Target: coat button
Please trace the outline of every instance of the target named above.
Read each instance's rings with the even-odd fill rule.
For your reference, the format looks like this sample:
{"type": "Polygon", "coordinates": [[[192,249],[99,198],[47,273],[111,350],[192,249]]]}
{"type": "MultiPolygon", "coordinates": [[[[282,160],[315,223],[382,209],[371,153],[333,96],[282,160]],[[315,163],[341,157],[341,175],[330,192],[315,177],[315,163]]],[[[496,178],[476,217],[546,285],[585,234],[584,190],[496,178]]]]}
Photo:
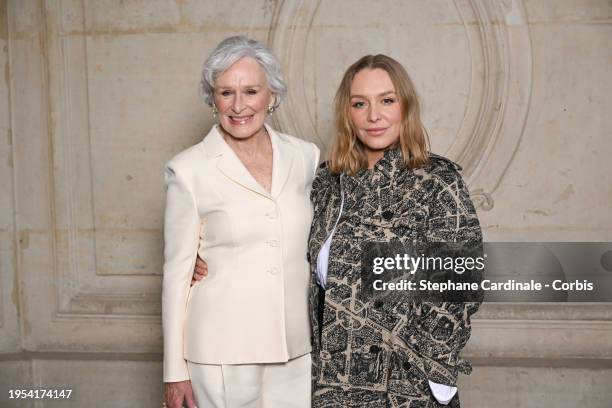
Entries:
{"type": "Polygon", "coordinates": [[[270,268],[268,271],[269,274],[274,275],[272,276],[278,275],[279,271],[279,268],[277,267],[272,267],[274,268],[270,268]]]}
{"type": "Polygon", "coordinates": [[[405,370],[409,370],[411,368],[411,364],[408,362],[404,362],[402,365],[403,369],[405,370]]]}
{"type": "Polygon", "coordinates": [[[379,353],[380,351],[380,347],[376,345],[372,345],[370,348],[370,353],[379,353]]]}
{"type": "Polygon", "coordinates": [[[386,219],[384,220],[389,221],[393,216],[393,212],[388,210],[385,210],[382,214],[383,219],[386,219]]]}
{"type": "Polygon", "coordinates": [[[377,309],[382,309],[384,305],[384,302],[380,300],[378,300],[374,302],[374,308],[377,309]]]}

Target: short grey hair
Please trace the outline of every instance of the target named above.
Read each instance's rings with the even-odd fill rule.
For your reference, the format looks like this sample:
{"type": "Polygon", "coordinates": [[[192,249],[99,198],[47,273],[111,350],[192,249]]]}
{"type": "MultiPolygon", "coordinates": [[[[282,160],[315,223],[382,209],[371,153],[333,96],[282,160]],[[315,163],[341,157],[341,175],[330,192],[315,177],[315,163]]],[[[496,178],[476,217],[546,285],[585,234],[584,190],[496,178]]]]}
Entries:
{"type": "Polygon", "coordinates": [[[264,44],[243,35],[229,37],[220,42],[209,56],[204,63],[202,71],[201,88],[201,94],[205,103],[211,106],[213,105],[214,87],[215,80],[233,64],[244,57],[249,57],[258,62],[265,72],[269,88],[276,96],[273,107],[275,109],[279,106],[281,101],[287,92],[287,88],[282,76],[280,64],[276,57],[272,54],[264,44]]]}

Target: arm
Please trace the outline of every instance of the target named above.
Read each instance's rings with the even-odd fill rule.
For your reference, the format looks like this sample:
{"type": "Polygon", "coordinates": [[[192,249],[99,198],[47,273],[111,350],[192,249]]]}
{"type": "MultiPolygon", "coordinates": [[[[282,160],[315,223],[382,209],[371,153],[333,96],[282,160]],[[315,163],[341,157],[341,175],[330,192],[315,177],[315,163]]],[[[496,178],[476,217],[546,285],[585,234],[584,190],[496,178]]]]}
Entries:
{"type": "Polygon", "coordinates": [[[179,173],[169,164],[165,169],[166,191],[166,205],[164,229],[164,256],[162,302],[162,317],[164,341],[164,382],[176,382],[188,380],[189,376],[186,363],[183,356],[183,326],[189,289],[198,246],[200,221],[197,210],[194,196],[179,173]]]}
{"type": "MultiPolygon", "coordinates": [[[[429,302],[416,305],[415,310],[416,317],[415,322],[418,335],[418,352],[424,357],[428,378],[431,382],[451,386],[456,384],[458,370],[469,372],[470,367],[458,358],[459,352],[463,349],[471,334],[470,316],[478,310],[479,302],[463,303],[440,302],[436,303],[429,302]]],[[[428,242],[460,242],[479,247],[482,243],[482,235],[477,215],[466,186],[459,173],[454,169],[446,168],[443,174],[433,175],[435,183],[429,198],[428,216],[426,238],[428,242]]]]}

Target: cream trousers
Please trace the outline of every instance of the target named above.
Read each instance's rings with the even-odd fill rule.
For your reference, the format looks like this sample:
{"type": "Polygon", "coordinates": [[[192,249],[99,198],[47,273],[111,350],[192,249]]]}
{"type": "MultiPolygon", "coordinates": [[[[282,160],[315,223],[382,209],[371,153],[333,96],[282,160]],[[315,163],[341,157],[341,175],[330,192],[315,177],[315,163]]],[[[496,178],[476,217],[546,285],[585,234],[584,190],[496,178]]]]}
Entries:
{"type": "Polygon", "coordinates": [[[285,363],[275,363],[232,365],[199,364],[188,361],[188,367],[198,408],[311,408],[311,357],[309,353],[303,356],[292,359],[285,363]]]}

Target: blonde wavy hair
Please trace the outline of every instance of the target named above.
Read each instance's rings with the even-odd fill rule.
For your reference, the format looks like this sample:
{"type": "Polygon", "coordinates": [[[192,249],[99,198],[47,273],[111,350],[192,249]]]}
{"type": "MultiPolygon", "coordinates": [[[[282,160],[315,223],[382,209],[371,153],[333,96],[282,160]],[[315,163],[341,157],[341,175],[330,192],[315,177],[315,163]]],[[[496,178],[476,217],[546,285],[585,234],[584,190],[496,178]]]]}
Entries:
{"type": "Polygon", "coordinates": [[[336,134],[330,150],[330,170],[334,173],[345,173],[352,175],[363,169],[367,169],[367,160],[363,145],[357,137],[357,130],[351,119],[350,111],[351,107],[351,97],[350,90],[355,75],[363,69],[382,69],[387,72],[394,86],[402,111],[402,122],[400,128],[399,146],[403,156],[405,164],[408,168],[415,168],[420,167],[429,162],[428,148],[429,144],[429,139],[420,117],[420,106],[417,93],[413,83],[403,66],[391,57],[381,54],[364,56],[348,68],[343,77],[334,99],[334,107],[336,134]]]}

